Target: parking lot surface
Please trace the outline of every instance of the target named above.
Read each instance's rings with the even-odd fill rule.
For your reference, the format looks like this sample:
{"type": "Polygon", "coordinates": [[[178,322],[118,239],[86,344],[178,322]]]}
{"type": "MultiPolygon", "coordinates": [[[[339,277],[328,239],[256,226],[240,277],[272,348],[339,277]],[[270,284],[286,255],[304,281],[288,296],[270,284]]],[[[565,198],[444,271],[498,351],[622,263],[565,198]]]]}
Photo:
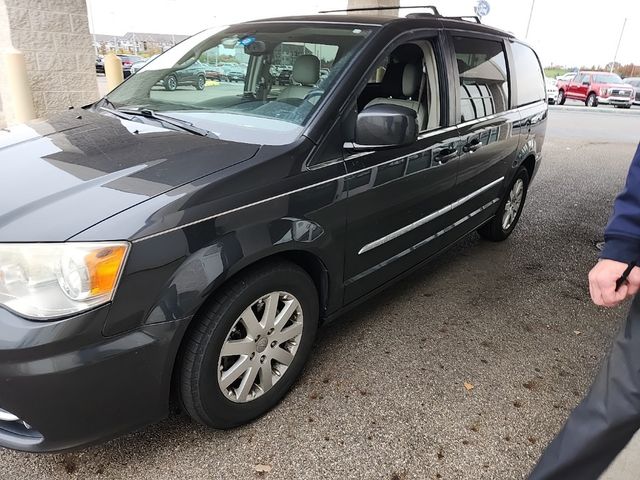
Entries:
{"type": "Polygon", "coordinates": [[[228,431],[215,431],[200,427],[178,412],[157,425],[101,445],[70,453],[43,456],[0,450],[0,478],[23,479],[107,478],[112,479],[317,479],[321,478],[406,479],[522,479],[586,390],[622,318],[626,306],[611,310],[597,308],[589,302],[586,274],[598,256],[595,245],[601,238],[614,196],[621,187],[640,133],[640,118],[590,114],[570,111],[551,111],[543,165],[529,193],[523,216],[512,237],[500,245],[481,240],[475,234],[421,271],[405,279],[320,332],[316,347],[300,382],[277,409],[249,426],[228,431]]]}

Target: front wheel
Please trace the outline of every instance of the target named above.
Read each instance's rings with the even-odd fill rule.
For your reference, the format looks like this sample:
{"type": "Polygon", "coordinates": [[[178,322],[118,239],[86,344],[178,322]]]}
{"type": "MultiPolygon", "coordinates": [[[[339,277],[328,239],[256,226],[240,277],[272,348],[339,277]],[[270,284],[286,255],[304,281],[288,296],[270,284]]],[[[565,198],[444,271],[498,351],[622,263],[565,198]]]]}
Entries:
{"type": "Polygon", "coordinates": [[[195,319],[196,323],[183,344],[180,377],[181,398],[185,409],[193,419],[203,424],[217,428],[230,428],[244,424],[264,414],[282,399],[299,375],[310,353],[317,328],[319,312],[317,291],[313,282],[304,270],[289,262],[270,262],[237,277],[219,292],[207,308],[195,319]]]}
{"type": "Polygon", "coordinates": [[[164,88],[168,91],[174,91],[178,88],[178,83],[177,79],[175,75],[170,75],[164,79],[164,88]]]}
{"type": "Polygon", "coordinates": [[[586,102],[586,106],[591,107],[597,107],[598,105],[598,101],[595,93],[590,93],[587,98],[585,104],[586,102]]]}
{"type": "Polygon", "coordinates": [[[206,78],[203,76],[198,76],[198,78],[196,84],[194,85],[196,89],[200,91],[203,90],[204,90],[206,83],[206,78]]]}
{"type": "Polygon", "coordinates": [[[559,90],[557,102],[557,104],[562,105],[564,105],[566,100],[566,98],[565,94],[563,90],[559,90]]]}
{"type": "Polygon", "coordinates": [[[493,241],[503,241],[512,233],[520,217],[526,198],[527,191],[529,183],[529,174],[525,167],[521,167],[514,178],[493,219],[478,229],[478,233],[484,238],[493,241]]]}

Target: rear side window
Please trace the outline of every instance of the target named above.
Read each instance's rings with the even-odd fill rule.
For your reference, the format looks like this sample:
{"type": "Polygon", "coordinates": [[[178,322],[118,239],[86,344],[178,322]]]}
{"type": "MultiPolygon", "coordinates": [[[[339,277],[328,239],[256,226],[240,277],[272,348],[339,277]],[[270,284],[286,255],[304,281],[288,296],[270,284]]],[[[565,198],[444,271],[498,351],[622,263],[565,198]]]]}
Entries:
{"type": "Polygon", "coordinates": [[[467,37],[453,37],[454,46],[459,74],[459,92],[461,104],[461,122],[477,119],[508,110],[509,100],[508,76],[505,53],[501,42],[467,37]]]}
{"type": "Polygon", "coordinates": [[[517,105],[521,106],[545,99],[546,92],[543,73],[538,58],[531,48],[525,45],[515,42],[511,44],[514,61],[515,79],[517,87],[517,105]]]}

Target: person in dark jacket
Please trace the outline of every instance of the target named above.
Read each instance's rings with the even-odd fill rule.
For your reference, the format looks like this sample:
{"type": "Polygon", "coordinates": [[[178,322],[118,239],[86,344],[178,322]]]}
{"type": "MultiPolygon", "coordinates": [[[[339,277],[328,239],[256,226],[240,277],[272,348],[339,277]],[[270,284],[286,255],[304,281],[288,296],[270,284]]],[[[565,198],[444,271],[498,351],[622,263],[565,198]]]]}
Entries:
{"type": "Polygon", "coordinates": [[[631,164],[624,189],[615,200],[613,214],[605,230],[605,244],[599,260],[589,274],[589,286],[591,298],[596,305],[608,307],[616,306],[626,299],[634,296],[628,316],[587,395],[571,414],[560,432],[548,447],[530,475],[529,480],[596,480],[604,471],[640,428],[640,296],[636,296],[640,288],[640,270],[637,266],[630,270],[627,279],[616,288],[616,282],[633,262],[640,262],[640,145],[631,164]]]}

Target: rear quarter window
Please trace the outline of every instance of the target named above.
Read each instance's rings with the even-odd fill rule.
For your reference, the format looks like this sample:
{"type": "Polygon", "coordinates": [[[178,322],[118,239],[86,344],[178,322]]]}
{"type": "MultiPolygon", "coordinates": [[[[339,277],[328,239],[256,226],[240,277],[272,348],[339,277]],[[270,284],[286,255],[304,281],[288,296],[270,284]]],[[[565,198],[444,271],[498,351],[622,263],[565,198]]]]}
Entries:
{"type": "Polygon", "coordinates": [[[508,110],[509,100],[509,93],[506,57],[502,42],[469,37],[462,37],[454,36],[453,41],[459,76],[459,91],[461,106],[461,113],[460,120],[464,122],[488,116],[508,110]]]}
{"type": "Polygon", "coordinates": [[[529,104],[545,99],[546,91],[543,73],[537,56],[531,48],[520,43],[514,42],[511,46],[513,57],[514,76],[517,88],[516,102],[518,107],[529,104]]]}

